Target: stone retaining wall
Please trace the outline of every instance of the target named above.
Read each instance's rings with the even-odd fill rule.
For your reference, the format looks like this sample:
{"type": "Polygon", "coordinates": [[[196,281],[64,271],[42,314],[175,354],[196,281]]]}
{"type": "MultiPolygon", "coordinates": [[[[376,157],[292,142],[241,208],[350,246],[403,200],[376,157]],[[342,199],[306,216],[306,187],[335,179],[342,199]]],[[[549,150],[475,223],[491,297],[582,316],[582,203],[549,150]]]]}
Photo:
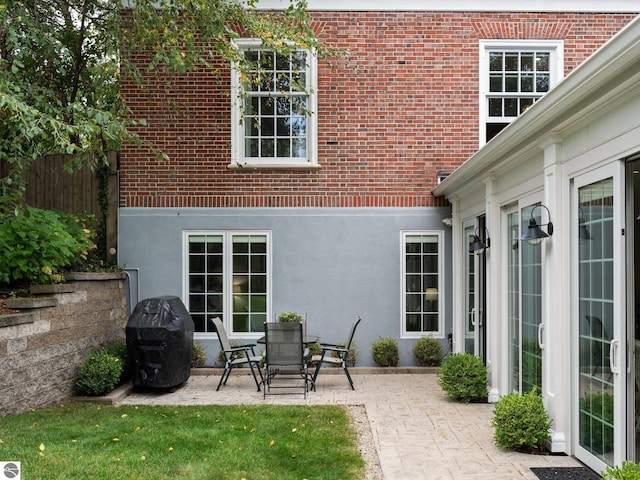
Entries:
{"type": "Polygon", "coordinates": [[[23,313],[0,316],[0,363],[2,367],[0,378],[0,417],[52,405],[72,399],[79,369],[86,355],[100,346],[115,341],[125,342],[125,328],[128,317],[124,287],[124,274],[118,273],[98,274],[70,274],[65,285],[37,286],[32,287],[32,298],[7,299],[7,308],[20,308],[23,313]]]}

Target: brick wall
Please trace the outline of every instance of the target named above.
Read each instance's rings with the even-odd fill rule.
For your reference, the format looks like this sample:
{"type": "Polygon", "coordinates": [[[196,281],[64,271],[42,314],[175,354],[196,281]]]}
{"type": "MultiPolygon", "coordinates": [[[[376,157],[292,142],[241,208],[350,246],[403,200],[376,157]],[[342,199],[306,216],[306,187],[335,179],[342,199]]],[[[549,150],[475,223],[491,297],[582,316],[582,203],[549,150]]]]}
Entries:
{"type": "Polygon", "coordinates": [[[47,303],[58,303],[54,306],[34,309],[21,314],[0,316],[0,362],[4,368],[0,379],[0,416],[18,413],[35,408],[42,408],[69,400],[74,394],[74,386],[81,365],[86,355],[101,345],[115,341],[124,341],[127,316],[126,302],[123,287],[123,276],[114,274],[90,274],[89,278],[102,278],[98,280],[72,281],[65,285],[73,286],[73,291],[46,295],[47,303]],[[50,302],[51,297],[57,302],[50,302]]]}
{"type": "Polygon", "coordinates": [[[145,118],[149,124],[138,131],[142,138],[169,155],[169,161],[158,161],[151,149],[124,146],[121,157],[121,207],[263,207],[440,206],[443,201],[430,195],[438,173],[452,170],[478,150],[479,39],[564,39],[565,75],[570,72],[633,18],[633,14],[602,14],[395,12],[313,12],[317,35],[351,52],[351,62],[320,60],[318,75],[318,153],[320,169],[311,171],[227,169],[230,159],[230,106],[228,70],[218,84],[212,72],[200,71],[174,79],[170,88],[156,78],[148,77],[141,89],[125,81],[122,91],[137,118],[145,118]]]}

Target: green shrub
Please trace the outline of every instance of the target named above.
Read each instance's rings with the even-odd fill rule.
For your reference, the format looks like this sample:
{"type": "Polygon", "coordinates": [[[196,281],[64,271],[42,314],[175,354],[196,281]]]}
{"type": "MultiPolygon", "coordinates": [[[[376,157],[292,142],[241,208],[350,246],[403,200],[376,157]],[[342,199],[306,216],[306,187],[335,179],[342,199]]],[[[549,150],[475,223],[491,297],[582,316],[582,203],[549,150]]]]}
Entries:
{"type": "Polygon", "coordinates": [[[111,355],[116,357],[120,359],[122,366],[122,373],[119,381],[120,385],[130,378],[130,368],[128,358],[127,346],[125,342],[115,342],[104,346],[95,353],[102,353],[111,355]]]}
{"type": "Polygon", "coordinates": [[[0,244],[3,253],[0,257],[0,283],[13,283],[17,281],[25,281],[29,283],[58,283],[63,281],[62,270],[88,259],[91,250],[95,248],[94,233],[90,228],[91,217],[65,213],[54,210],[44,210],[31,207],[11,214],[5,214],[0,222],[0,244]]]}
{"type": "Polygon", "coordinates": [[[494,409],[494,414],[491,424],[495,428],[494,441],[502,448],[532,453],[541,449],[549,441],[549,429],[551,425],[551,420],[545,408],[541,397],[534,388],[529,393],[521,395],[517,393],[511,393],[500,398],[494,409]]]}
{"type": "Polygon", "coordinates": [[[92,396],[99,396],[110,392],[117,386],[120,380],[123,369],[123,365],[119,358],[110,354],[98,352],[88,356],[81,368],[79,378],[76,383],[77,390],[81,393],[92,396]]]}
{"type": "Polygon", "coordinates": [[[193,355],[191,367],[194,368],[199,368],[204,367],[206,358],[206,350],[199,341],[193,341],[193,355]]]}
{"type": "Polygon", "coordinates": [[[416,341],[413,347],[413,355],[420,366],[440,366],[442,359],[442,347],[440,342],[436,339],[432,337],[423,337],[416,341]]]}
{"type": "Polygon", "coordinates": [[[467,353],[460,353],[448,356],[442,363],[438,377],[438,382],[445,392],[446,392],[455,399],[466,403],[473,401],[486,400],[488,394],[487,379],[487,370],[480,357],[467,353]]]}
{"type": "Polygon", "coordinates": [[[372,355],[375,362],[380,366],[384,367],[393,366],[397,366],[399,359],[399,350],[397,341],[393,339],[380,337],[379,340],[372,343],[372,355]]]}
{"type": "Polygon", "coordinates": [[[604,480],[640,480],[640,464],[632,462],[623,462],[622,465],[615,467],[616,468],[607,467],[605,471],[601,472],[602,478],[604,480]]]}

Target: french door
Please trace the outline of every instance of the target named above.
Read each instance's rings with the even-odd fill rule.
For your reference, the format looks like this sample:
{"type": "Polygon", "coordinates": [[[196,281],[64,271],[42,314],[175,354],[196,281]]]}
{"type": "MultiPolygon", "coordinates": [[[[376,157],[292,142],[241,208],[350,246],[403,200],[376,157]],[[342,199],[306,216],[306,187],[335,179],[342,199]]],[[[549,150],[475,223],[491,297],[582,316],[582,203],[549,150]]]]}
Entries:
{"type": "Polygon", "coordinates": [[[621,184],[622,174],[619,163],[576,177],[572,192],[572,217],[571,244],[573,272],[572,304],[576,352],[574,356],[574,408],[577,449],[576,456],[597,472],[601,471],[608,465],[614,465],[626,458],[626,384],[630,372],[627,366],[626,317],[624,304],[625,292],[623,215],[624,211],[624,197],[621,184]]]}
{"type": "Polygon", "coordinates": [[[465,300],[464,351],[479,356],[485,360],[485,348],[486,342],[485,338],[486,296],[486,252],[469,252],[469,246],[473,242],[475,234],[479,236],[482,241],[486,242],[485,217],[479,217],[473,221],[465,222],[463,226],[464,232],[465,264],[465,300]]]}
{"type": "Polygon", "coordinates": [[[543,223],[541,217],[541,209],[536,207],[540,204],[535,198],[526,198],[506,210],[507,235],[507,269],[508,303],[509,361],[509,387],[512,392],[527,393],[534,389],[540,393],[542,392],[542,357],[541,330],[543,326],[542,309],[542,244],[530,244],[520,240],[528,226],[530,218],[534,218],[539,224],[543,223]]]}

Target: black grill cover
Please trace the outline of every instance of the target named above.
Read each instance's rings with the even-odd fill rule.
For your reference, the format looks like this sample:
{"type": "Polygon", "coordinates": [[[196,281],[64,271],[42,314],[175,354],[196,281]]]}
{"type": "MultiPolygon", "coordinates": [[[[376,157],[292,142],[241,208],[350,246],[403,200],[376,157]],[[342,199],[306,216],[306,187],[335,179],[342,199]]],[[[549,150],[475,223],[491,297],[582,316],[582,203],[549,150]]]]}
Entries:
{"type": "Polygon", "coordinates": [[[173,388],[189,379],[193,353],[194,322],[180,298],[175,296],[163,296],[142,300],[137,304],[127,323],[126,330],[127,351],[132,371],[133,388],[144,386],[158,388],[173,388]]]}

